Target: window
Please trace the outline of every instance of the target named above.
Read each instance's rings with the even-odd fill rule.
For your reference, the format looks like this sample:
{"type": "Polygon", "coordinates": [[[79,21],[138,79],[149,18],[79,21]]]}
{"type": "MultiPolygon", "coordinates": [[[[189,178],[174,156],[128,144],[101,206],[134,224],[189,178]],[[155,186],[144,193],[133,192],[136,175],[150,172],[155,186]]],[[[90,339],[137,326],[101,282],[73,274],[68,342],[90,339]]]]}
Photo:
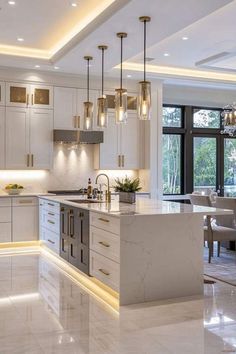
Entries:
{"type": "Polygon", "coordinates": [[[180,107],[165,107],[164,105],[163,110],[163,126],[166,127],[181,127],[182,125],[182,111],[180,107]]]}
{"type": "Polygon", "coordinates": [[[163,136],[162,140],[163,162],[163,194],[181,194],[183,191],[183,175],[182,171],[183,149],[183,139],[184,135],[183,122],[183,108],[180,106],[163,106],[163,136]]]}
{"type": "Polygon", "coordinates": [[[220,110],[203,109],[199,108],[201,109],[194,108],[193,113],[193,127],[196,128],[220,128],[221,120],[220,110]]]}
{"type": "Polygon", "coordinates": [[[173,134],[164,134],[162,139],[163,167],[163,194],[180,194],[181,190],[181,135],[173,134]]]}

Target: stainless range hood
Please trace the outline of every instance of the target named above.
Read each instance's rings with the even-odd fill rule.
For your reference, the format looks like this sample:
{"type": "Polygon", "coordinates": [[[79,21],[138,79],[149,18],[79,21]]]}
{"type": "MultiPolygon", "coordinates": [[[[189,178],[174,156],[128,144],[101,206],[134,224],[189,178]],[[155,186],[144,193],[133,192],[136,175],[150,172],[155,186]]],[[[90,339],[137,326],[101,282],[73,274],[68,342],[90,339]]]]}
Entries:
{"type": "Polygon", "coordinates": [[[101,131],[87,131],[67,130],[54,130],[53,133],[54,138],[54,142],[61,143],[65,143],[70,144],[68,143],[75,144],[98,144],[103,143],[103,132],[101,131]]]}

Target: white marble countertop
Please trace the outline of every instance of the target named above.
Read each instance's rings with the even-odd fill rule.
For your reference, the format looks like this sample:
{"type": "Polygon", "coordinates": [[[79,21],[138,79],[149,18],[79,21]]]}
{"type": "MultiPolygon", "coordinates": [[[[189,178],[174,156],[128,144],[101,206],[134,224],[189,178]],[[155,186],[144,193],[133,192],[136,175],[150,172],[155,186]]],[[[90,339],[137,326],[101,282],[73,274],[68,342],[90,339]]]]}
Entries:
{"type": "Polygon", "coordinates": [[[0,194],[0,198],[4,198],[8,197],[12,198],[13,197],[32,197],[36,196],[34,197],[43,196],[49,196],[53,195],[46,192],[23,192],[19,194],[15,195],[10,195],[5,192],[1,191],[0,194]]]}
{"type": "Polygon", "coordinates": [[[73,200],[86,199],[76,196],[42,196],[42,198],[48,200],[65,204],[75,207],[77,207],[88,210],[112,215],[117,217],[124,216],[128,216],[135,215],[139,216],[146,215],[158,215],[181,214],[190,214],[213,215],[222,215],[233,214],[232,210],[221,209],[209,207],[204,207],[178,203],[159,200],[154,199],[138,198],[135,204],[131,204],[121,203],[116,199],[112,199],[111,203],[102,202],[83,204],[78,203],[71,201],[73,200]]]}

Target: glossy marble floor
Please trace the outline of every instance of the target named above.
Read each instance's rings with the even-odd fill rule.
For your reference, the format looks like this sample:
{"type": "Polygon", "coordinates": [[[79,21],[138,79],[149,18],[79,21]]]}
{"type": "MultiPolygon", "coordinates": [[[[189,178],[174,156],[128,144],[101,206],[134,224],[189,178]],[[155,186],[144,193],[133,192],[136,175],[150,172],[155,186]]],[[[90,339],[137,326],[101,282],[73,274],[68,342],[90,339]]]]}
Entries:
{"type": "Polygon", "coordinates": [[[153,303],[124,307],[119,315],[105,304],[99,301],[92,295],[88,293],[64,274],[48,259],[44,255],[36,254],[27,255],[0,256],[0,354],[37,354],[41,353],[90,354],[198,354],[208,353],[212,354],[236,352],[236,288],[222,283],[205,286],[205,299],[183,299],[177,302],[153,303]]]}

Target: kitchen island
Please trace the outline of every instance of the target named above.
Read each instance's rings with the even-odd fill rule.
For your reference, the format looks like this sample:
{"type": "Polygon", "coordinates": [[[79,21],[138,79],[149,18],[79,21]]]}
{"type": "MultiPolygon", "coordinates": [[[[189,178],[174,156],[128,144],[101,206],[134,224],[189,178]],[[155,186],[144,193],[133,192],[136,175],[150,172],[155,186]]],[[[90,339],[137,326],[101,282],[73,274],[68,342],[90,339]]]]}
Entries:
{"type": "Polygon", "coordinates": [[[52,204],[52,202],[69,206],[89,211],[89,274],[114,290],[119,294],[119,304],[123,305],[203,294],[203,231],[204,215],[216,215],[233,214],[228,210],[210,208],[142,198],[138,199],[135,205],[124,204],[114,200],[110,203],[102,202],[90,202],[78,200],[78,196],[70,197],[60,196],[45,196],[40,199],[52,204]]]}

